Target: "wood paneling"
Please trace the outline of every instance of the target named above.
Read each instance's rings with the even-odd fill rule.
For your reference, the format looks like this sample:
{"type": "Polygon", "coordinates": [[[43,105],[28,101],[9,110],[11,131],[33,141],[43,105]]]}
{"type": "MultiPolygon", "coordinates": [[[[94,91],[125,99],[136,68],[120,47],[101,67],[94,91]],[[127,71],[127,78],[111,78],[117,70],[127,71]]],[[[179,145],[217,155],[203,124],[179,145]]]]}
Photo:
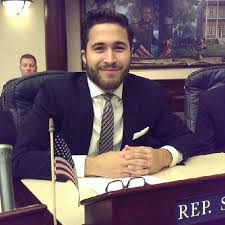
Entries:
{"type": "Polygon", "coordinates": [[[185,80],[183,79],[179,79],[175,80],[155,80],[164,88],[167,100],[169,104],[174,112],[184,112],[184,86],[185,80]]]}
{"type": "Polygon", "coordinates": [[[45,29],[46,51],[46,66],[47,70],[67,70],[67,47],[66,28],[65,5],[65,1],[63,0],[45,0],[45,29]]]}

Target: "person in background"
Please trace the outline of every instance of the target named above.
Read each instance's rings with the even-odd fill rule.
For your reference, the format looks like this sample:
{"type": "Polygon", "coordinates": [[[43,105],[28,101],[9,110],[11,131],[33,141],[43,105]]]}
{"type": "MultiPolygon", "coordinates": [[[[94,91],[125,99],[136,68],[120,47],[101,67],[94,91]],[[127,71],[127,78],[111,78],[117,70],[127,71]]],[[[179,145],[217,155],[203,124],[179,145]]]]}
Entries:
{"type": "Polygon", "coordinates": [[[196,154],[200,149],[201,144],[179,118],[172,113],[158,84],[150,80],[129,73],[130,68],[133,33],[126,16],[109,9],[99,9],[88,12],[82,31],[82,46],[81,57],[87,71],[78,73],[72,76],[66,76],[60,79],[50,80],[43,83],[35,99],[32,109],[24,120],[24,124],[19,131],[17,142],[12,155],[13,173],[15,177],[23,178],[50,179],[50,160],[48,124],[49,117],[53,117],[55,122],[55,135],[59,134],[68,146],[73,156],[75,166],[79,177],[86,176],[95,176],[115,178],[145,175],[155,173],[167,167],[172,167],[191,156],[196,154]],[[150,142],[151,138],[157,139],[157,143],[153,146],[150,142]]]}
{"type": "MultiPolygon", "coordinates": [[[[32,74],[37,72],[37,61],[35,57],[33,55],[29,54],[25,54],[21,56],[20,61],[20,66],[19,66],[21,73],[22,77],[28,76],[32,74]]],[[[13,78],[15,79],[8,80],[3,86],[0,99],[0,107],[3,108],[4,108],[3,105],[2,95],[4,91],[8,86],[12,84],[12,82],[21,78],[13,78]]]]}
{"type": "Polygon", "coordinates": [[[37,61],[35,57],[33,55],[29,54],[25,54],[21,56],[20,61],[20,69],[22,76],[27,76],[32,74],[36,72],[37,72],[37,61]]]}
{"type": "Polygon", "coordinates": [[[154,10],[152,5],[150,4],[146,4],[142,6],[141,11],[141,19],[138,24],[138,26],[133,26],[134,34],[136,42],[150,54],[148,55],[144,54],[142,55],[138,52],[141,58],[145,58],[145,57],[149,58],[153,57],[152,48],[152,46],[156,46],[159,44],[159,40],[154,36],[153,29],[153,16],[154,10]]]}

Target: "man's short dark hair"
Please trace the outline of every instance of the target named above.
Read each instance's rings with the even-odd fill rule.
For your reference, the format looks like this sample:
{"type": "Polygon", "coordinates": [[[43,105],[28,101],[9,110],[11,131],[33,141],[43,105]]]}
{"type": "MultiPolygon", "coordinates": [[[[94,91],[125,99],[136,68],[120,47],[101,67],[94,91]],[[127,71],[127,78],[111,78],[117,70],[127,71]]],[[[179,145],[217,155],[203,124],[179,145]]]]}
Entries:
{"type": "Polygon", "coordinates": [[[128,19],[125,15],[115,12],[115,11],[108,8],[99,8],[101,9],[97,9],[89,11],[87,14],[85,22],[83,23],[82,30],[82,46],[81,46],[83,50],[86,50],[88,39],[89,32],[92,27],[97,24],[101,24],[108,23],[117,24],[126,29],[128,37],[129,43],[130,43],[130,47],[132,47],[133,32],[129,24],[128,19]]]}
{"type": "Polygon", "coordinates": [[[33,59],[35,62],[35,64],[37,64],[37,60],[36,59],[33,55],[29,54],[26,54],[22,55],[20,59],[20,64],[23,58],[29,59],[33,59]]]}

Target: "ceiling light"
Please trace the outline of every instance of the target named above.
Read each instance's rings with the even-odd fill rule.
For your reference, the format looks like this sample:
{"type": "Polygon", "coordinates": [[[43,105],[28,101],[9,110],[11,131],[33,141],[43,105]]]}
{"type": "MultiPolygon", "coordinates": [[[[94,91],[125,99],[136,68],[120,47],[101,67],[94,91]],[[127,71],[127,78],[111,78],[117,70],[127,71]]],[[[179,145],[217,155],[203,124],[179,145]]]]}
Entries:
{"type": "Polygon", "coordinates": [[[1,0],[8,13],[11,15],[18,15],[27,11],[30,6],[32,2],[32,0],[1,0]]]}

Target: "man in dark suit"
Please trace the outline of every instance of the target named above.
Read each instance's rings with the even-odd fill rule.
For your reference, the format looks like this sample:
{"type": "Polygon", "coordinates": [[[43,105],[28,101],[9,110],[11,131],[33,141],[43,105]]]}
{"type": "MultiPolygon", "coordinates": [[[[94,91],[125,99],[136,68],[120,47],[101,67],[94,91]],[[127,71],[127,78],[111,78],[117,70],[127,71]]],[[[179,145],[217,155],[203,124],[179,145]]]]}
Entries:
{"type": "MultiPolygon", "coordinates": [[[[48,126],[48,119],[53,116],[56,126],[56,132],[60,134],[69,147],[74,157],[75,164],[78,171],[78,175],[112,177],[140,176],[157,172],[163,168],[173,166],[189,156],[195,154],[199,149],[199,142],[180,120],[170,110],[166,103],[161,90],[155,82],[128,73],[130,67],[131,53],[131,46],[133,35],[125,16],[114,12],[108,9],[102,9],[89,12],[84,26],[82,30],[84,32],[82,38],[83,42],[81,54],[87,72],[57,80],[48,81],[43,84],[36,98],[32,109],[19,133],[18,142],[13,152],[13,164],[14,176],[26,178],[50,178],[50,160],[48,126]],[[103,126],[102,114],[108,103],[108,110],[112,113],[113,121],[113,134],[112,145],[102,153],[100,146],[100,139],[102,138],[103,126]],[[149,141],[152,137],[160,143],[156,147],[151,146],[149,141]],[[106,100],[105,95],[110,96],[111,100],[106,100]],[[109,108],[113,108],[113,112],[109,110],[109,108]]],[[[106,127],[111,131],[111,121],[106,127]]]]}
{"type": "Polygon", "coordinates": [[[221,86],[216,88],[209,90],[200,95],[199,100],[199,105],[195,131],[197,136],[204,141],[208,145],[208,149],[205,153],[221,152],[225,152],[225,118],[224,120],[225,114],[225,105],[223,101],[223,97],[225,96],[225,86],[221,86]]]}

